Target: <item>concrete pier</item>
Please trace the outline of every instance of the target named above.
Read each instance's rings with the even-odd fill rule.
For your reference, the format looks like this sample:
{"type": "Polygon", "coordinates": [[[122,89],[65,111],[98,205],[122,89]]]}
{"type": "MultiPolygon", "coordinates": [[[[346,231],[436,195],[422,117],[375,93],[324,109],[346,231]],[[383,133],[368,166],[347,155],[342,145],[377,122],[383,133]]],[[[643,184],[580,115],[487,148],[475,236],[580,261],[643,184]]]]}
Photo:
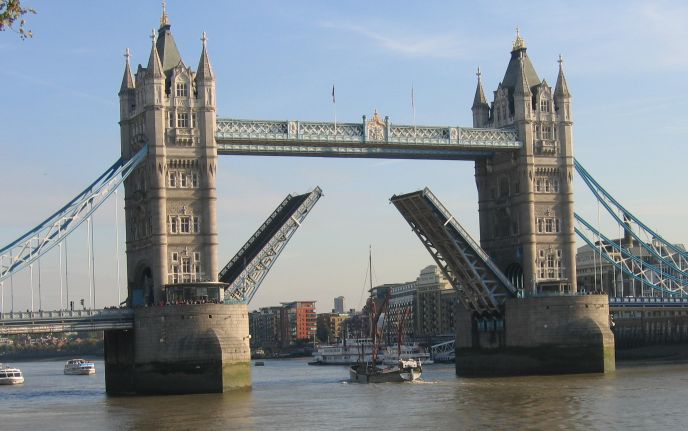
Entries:
{"type": "Polygon", "coordinates": [[[615,371],[614,336],[610,329],[608,299],[606,295],[581,295],[577,296],[551,296],[508,299],[506,303],[503,325],[483,325],[475,316],[460,305],[457,312],[456,355],[456,373],[460,376],[494,376],[560,374],[615,371]]]}
{"type": "Polygon", "coordinates": [[[249,336],[247,306],[242,304],[196,304],[141,308],[135,311],[134,330],[105,331],[105,354],[106,392],[113,395],[138,394],[170,394],[215,393],[251,387],[249,336]]]}

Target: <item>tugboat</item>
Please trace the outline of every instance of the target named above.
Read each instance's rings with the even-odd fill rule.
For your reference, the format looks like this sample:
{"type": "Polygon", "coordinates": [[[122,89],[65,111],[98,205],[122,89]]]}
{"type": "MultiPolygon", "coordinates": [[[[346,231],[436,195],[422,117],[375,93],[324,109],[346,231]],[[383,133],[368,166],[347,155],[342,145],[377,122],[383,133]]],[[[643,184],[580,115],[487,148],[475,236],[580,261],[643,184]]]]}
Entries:
{"type": "MultiPolygon", "coordinates": [[[[420,378],[422,371],[422,367],[420,361],[413,359],[409,359],[405,360],[400,358],[396,365],[390,366],[378,366],[378,358],[380,338],[378,327],[378,323],[381,315],[386,312],[389,302],[389,291],[386,295],[380,307],[372,296],[372,277],[370,277],[370,286],[371,296],[368,300],[367,307],[370,312],[370,329],[373,348],[370,362],[364,361],[362,352],[358,363],[350,367],[350,378],[352,382],[361,383],[379,383],[412,381],[420,378]]],[[[370,274],[372,274],[372,260],[370,255],[369,258],[370,274]]],[[[401,344],[401,328],[399,328],[399,347],[401,344]]],[[[400,324],[403,325],[403,318],[400,324]]]]}

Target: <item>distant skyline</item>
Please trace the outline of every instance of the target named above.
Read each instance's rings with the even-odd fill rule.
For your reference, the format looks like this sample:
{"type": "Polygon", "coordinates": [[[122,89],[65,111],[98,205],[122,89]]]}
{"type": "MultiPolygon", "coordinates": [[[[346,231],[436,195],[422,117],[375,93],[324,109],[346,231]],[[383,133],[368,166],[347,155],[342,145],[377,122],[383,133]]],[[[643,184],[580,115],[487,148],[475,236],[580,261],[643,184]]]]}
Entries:
{"type": "MultiPolygon", "coordinates": [[[[279,2],[185,2],[172,0],[167,5],[172,31],[185,63],[196,69],[200,55],[202,31],[208,34],[208,50],[217,79],[218,117],[333,121],[332,86],[336,86],[336,121],[359,122],[375,110],[395,123],[412,124],[411,89],[413,85],[416,124],[469,126],[478,66],[489,101],[504,73],[518,25],[538,75],[552,86],[556,80],[558,54],[563,56],[565,73],[573,98],[575,156],[604,187],[640,218],[672,242],[688,244],[688,234],[683,223],[688,213],[682,181],[688,154],[684,143],[688,130],[688,44],[688,6],[678,1],[583,1],[571,6],[542,1],[472,3],[452,2],[279,2]]],[[[0,245],[8,244],[63,205],[110,165],[120,155],[118,92],[124,68],[124,49],[132,50],[132,66],[146,64],[150,50],[150,30],[159,26],[160,1],[70,2],[26,1],[38,13],[27,18],[34,37],[23,41],[13,32],[0,33],[1,76],[4,87],[0,106],[3,202],[0,214],[0,245]]],[[[252,309],[297,300],[316,300],[318,311],[330,311],[335,297],[345,296],[347,308],[360,308],[365,286],[369,244],[373,249],[374,284],[411,281],[433,260],[388,199],[393,195],[430,187],[462,224],[478,239],[477,195],[471,162],[222,156],[218,173],[219,261],[223,266],[288,193],[304,193],[319,184],[325,194],[285,249],[248,308],[252,309]]],[[[121,254],[121,289],[126,293],[122,227],[119,246],[115,244],[114,202],[109,202],[95,215],[97,307],[117,303],[115,249],[121,254]]],[[[83,227],[69,242],[71,300],[88,299],[85,233],[83,227]]],[[[56,252],[41,262],[42,303],[45,310],[59,307],[56,252]]],[[[597,206],[581,181],[576,181],[576,211],[597,222],[597,206]]],[[[16,310],[30,308],[29,276],[27,270],[13,278],[16,310]]],[[[10,282],[4,282],[4,310],[9,310],[10,282]]],[[[618,236],[601,214],[609,236],[618,236]]],[[[124,221],[120,193],[119,220],[124,221]]]]}

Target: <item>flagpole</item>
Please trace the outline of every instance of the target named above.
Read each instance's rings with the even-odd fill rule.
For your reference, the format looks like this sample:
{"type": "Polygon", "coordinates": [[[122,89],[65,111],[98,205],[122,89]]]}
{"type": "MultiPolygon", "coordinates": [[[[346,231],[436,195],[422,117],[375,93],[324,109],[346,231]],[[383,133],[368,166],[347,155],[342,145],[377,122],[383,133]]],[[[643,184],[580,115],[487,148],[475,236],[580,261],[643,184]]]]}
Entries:
{"type": "Polygon", "coordinates": [[[414,135],[414,139],[416,136],[416,120],[415,101],[415,96],[413,83],[412,81],[411,95],[411,99],[412,111],[413,119],[414,135]]]}
{"type": "Polygon", "coordinates": [[[334,130],[335,136],[336,138],[337,130],[337,123],[336,106],[335,87],[333,83],[332,92],[333,114],[334,114],[334,130]]]}

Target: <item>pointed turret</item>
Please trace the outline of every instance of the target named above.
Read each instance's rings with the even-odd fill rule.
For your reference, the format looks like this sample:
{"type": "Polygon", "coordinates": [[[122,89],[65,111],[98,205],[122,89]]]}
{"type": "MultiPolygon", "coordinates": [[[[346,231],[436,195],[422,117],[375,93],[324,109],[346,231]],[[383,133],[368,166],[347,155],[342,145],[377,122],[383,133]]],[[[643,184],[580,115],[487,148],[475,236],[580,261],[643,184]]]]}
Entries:
{"type": "Polygon", "coordinates": [[[125,52],[125,57],[126,59],[124,75],[122,81],[119,93],[117,94],[122,95],[128,90],[134,89],[134,84],[133,77],[131,72],[130,63],[130,52],[128,47],[125,52]]]}
{"type": "Polygon", "coordinates": [[[214,79],[214,75],[210,61],[207,52],[207,39],[206,34],[207,33],[203,32],[201,40],[202,40],[202,51],[201,56],[198,67],[196,73],[196,80],[210,80],[214,79]]]}
{"type": "Polygon", "coordinates": [[[532,95],[523,59],[521,57],[518,62],[519,66],[516,76],[516,80],[515,84],[514,93],[515,96],[530,96],[532,95]]]}
{"type": "Polygon", "coordinates": [[[478,68],[476,75],[478,77],[476,90],[472,107],[473,117],[473,127],[486,127],[489,120],[489,105],[487,102],[482,85],[480,68],[478,68]]]}
{"type": "Polygon", "coordinates": [[[151,35],[152,42],[152,46],[147,68],[149,75],[155,78],[163,77],[163,69],[156,47],[156,37],[154,29],[151,35]]]}
{"type": "Polygon", "coordinates": [[[559,64],[559,71],[555,87],[555,91],[554,96],[556,100],[563,97],[571,97],[563,69],[563,60],[560,54],[559,56],[558,62],[559,64]]]}
{"type": "Polygon", "coordinates": [[[161,63],[163,72],[166,74],[180,63],[182,59],[171,32],[171,27],[167,13],[165,4],[163,2],[163,10],[158,31],[158,36],[156,46],[161,63]]]}
{"type": "Polygon", "coordinates": [[[485,105],[488,105],[484,92],[481,80],[481,73],[479,67],[476,74],[478,78],[477,82],[477,86],[472,107],[475,108],[485,105]]]}

